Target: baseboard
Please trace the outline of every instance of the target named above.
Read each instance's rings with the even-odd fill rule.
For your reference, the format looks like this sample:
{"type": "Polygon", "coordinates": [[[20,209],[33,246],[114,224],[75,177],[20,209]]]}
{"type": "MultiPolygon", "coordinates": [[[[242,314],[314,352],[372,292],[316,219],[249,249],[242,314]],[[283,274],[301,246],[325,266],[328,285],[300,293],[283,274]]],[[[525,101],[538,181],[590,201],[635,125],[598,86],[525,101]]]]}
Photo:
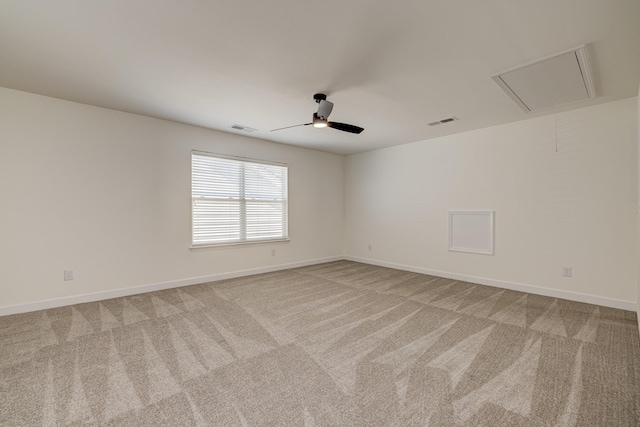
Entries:
{"type": "Polygon", "coordinates": [[[441,271],[399,264],[352,256],[345,256],[344,259],[352,261],[418,273],[447,278],[496,287],[529,293],[581,302],[630,311],[634,311],[638,310],[638,306],[635,302],[615,299],[580,293],[560,290],[524,284],[464,275],[441,271]]]}
{"type": "Polygon", "coordinates": [[[452,273],[352,256],[334,256],[291,263],[230,272],[137,286],[57,298],[22,304],[0,307],[0,317],[9,315],[29,312],[77,304],[97,301],[180,287],[277,271],[342,260],[347,260],[385,267],[442,277],[496,287],[592,304],[631,311],[637,311],[640,319],[640,307],[634,302],[602,297],[593,295],[553,289],[530,285],[452,273]]]}
{"type": "Polygon", "coordinates": [[[29,303],[0,307],[0,316],[4,316],[41,310],[83,303],[98,301],[115,298],[192,285],[240,277],[283,270],[335,261],[344,260],[343,256],[334,256],[291,263],[230,272],[151,284],[137,286],[97,292],[79,295],[50,299],[29,303]]]}

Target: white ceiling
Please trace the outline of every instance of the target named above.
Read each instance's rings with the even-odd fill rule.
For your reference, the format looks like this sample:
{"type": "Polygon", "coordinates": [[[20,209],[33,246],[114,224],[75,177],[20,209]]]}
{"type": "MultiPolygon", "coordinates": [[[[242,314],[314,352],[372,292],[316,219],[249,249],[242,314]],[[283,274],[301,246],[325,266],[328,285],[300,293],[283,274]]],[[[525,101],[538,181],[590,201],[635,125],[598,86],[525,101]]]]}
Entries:
{"type": "Polygon", "coordinates": [[[101,1],[73,0],[4,0],[0,2],[0,86],[306,147],[341,154],[348,154],[442,136],[637,95],[640,78],[640,0],[439,0],[324,0],[216,0],[117,0],[101,1]],[[524,113],[490,78],[495,74],[583,44],[588,44],[597,99],[537,113],[524,113]],[[330,120],[362,126],[366,131],[358,135],[307,126],[272,133],[268,130],[309,121],[317,107],[311,96],[323,91],[335,105],[330,120]],[[454,115],[461,120],[430,128],[427,123],[454,115]],[[230,130],[233,123],[259,129],[251,134],[230,130]]]}

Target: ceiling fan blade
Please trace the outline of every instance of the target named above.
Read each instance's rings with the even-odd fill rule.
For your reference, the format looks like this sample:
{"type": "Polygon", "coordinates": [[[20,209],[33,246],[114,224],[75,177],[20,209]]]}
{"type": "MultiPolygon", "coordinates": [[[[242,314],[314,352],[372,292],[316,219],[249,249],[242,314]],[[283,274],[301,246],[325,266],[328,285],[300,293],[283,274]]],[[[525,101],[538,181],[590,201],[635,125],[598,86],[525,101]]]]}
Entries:
{"type": "Polygon", "coordinates": [[[303,126],[312,125],[312,123],[304,123],[306,124],[302,124],[290,126],[279,128],[271,130],[271,132],[287,129],[295,127],[303,126]]]}
{"type": "Polygon", "coordinates": [[[342,131],[358,134],[360,134],[364,129],[360,127],[348,124],[335,122],[328,122],[328,127],[329,127],[342,131]]]}
{"type": "Polygon", "coordinates": [[[331,112],[333,107],[333,103],[330,102],[325,100],[320,100],[319,103],[318,111],[317,112],[317,116],[322,118],[327,119],[331,112]]]}

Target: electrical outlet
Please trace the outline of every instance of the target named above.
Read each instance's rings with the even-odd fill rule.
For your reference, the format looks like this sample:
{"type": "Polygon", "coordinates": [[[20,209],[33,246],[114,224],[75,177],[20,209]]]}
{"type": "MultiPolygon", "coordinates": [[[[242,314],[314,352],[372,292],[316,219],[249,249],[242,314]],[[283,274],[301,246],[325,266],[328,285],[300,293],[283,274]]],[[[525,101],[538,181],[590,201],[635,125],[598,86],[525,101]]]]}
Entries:
{"type": "Polygon", "coordinates": [[[562,275],[565,277],[572,277],[572,267],[563,267],[562,270],[562,275]]]}
{"type": "Polygon", "coordinates": [[[274,248],[275,249],[271,249],[271,256],[275,256],[276,254],[276,249],[274,248]]]}
{"type": "Polygon", "coordinates": [[[372,245],[370,244],[368,244],[368,250],[371,251],[372,249],[372,245]]]}
{"type": "Polygon", "coordinates": [[[74,271],[72,270],[64,270],[64,281],[69,281],[74,280],[74,271]]]}

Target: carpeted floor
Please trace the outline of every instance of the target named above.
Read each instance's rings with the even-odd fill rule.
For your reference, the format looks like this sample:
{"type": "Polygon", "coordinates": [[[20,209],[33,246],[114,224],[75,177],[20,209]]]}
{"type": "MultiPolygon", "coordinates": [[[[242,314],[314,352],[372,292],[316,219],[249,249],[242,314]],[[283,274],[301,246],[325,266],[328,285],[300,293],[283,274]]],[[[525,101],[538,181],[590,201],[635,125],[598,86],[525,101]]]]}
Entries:
{"type": "Polygon", "coordinates": [[[113,425],[324,426],[638,426],[640,418],[640,351],[636,315],[629,312],[345,261],[0,318],[0,422],[2,426],[88,424],[113,425]]]}

